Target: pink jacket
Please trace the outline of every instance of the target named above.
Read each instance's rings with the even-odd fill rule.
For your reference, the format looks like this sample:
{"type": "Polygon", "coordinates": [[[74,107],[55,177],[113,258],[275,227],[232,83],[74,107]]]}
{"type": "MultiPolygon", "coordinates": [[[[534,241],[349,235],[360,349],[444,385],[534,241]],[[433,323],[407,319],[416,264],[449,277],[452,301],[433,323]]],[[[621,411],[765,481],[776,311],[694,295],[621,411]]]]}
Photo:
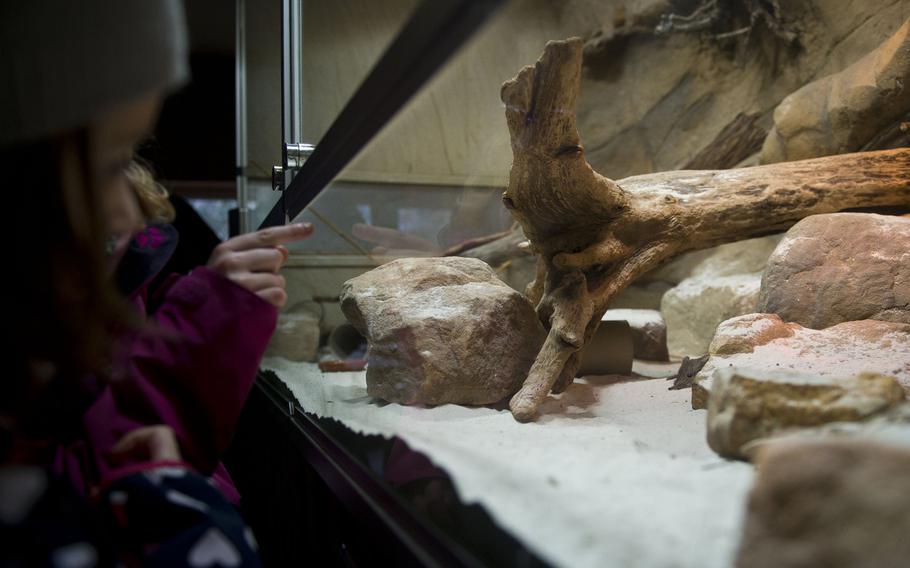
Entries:
{"type": "MultiPolygon", "coordinates": [[[[277,310],[259,297],[206,267],[199,267],[186,276],[172,275],[156,293],[156,306],[144,330],[122,336],[114,360],[114,380],[98,387],[97,397],[82,418],[82,430],[72,443],[58,448],[54,468],[87,495],[126,471],[134,471],[143,464],[123,464],[113,468],[105,455],[124,434],[140,426],[166,424],[174,428],[185,460],[202,475],[212,476],[226,498],[236,504],[240,498],[220,460],[230,441],[238,418],[252,386],[260,361],[277,323],[277,310]]],[[[161,269],[176,247],[176,231],[168,227],[151,227],[135,238],[121,264],[133,267],[133,284],[138,284],[129,299],[145,314],[148,284],[161,269]]]]}

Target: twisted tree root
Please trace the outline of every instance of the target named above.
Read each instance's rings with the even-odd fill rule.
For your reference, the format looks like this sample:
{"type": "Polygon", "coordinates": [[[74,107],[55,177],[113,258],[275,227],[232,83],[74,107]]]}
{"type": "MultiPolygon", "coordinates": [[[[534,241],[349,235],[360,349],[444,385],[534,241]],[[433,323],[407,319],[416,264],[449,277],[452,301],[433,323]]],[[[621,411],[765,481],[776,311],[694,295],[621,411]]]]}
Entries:
{"type": "Polygon", "coordinates": [[[514,154],[509,186],[501,198],[524,231],[539,259],[538,275],[528,292],[549,335],[520,391],[511,399],[512,414],[520,421],[532,420],[549,392],[563,390],[572,382],[579,363],[578,351],[590,340],[612,298],[638,276],[683,252],[784,230],[806,216],[851,208],[910,204],[910,150],[904,149],[851,154],[741,169],[713,171],[679,171],[635,176],[615,182],[595,172],[586,161],[576,126],[575,105],[580,83],[583,41],[575,38],[548,43],[540,60],[503,85],[502,94],[514,154]]]}

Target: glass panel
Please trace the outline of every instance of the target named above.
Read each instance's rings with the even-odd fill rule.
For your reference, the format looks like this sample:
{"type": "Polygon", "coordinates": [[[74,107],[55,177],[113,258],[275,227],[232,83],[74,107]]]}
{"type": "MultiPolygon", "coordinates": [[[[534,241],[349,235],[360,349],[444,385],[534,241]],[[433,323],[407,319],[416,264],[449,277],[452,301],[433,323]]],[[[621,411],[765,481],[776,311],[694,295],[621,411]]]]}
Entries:
{"type": "MultiPolygon", "coordinates": [[[[348,166],[300,219],[316,223],[318,236],[294,246],[294,252],[318,254],[364,254],[376,252],[390,257],[437,254],[466,240],[504,231],[512,221],[498,198],[507,183],[512,154],[499,93],[501,84],[515,75],[520,68],[536,60],[547,40],[582,33],[592,21],[608,20],[603,6],[566,14],[551,2],[513,2],[482,30],[430,81],[348,166]]],[[[354,0],[340,3],[304,2],[303,67],[303,129],[307,140],[319,140],[416,4],[413,0],[354,0]]]]}
{"type": "Polygon", "coordinates": [[[305,141],[315,144],[324,134],[418,5],[420,0],[348,0],[342,1],[302,0],[302,40],[301,59],[302,125],[305,141]]]}
{"type": "MultiPolygon", "coordinates": [[[[582,501],[546,500],[556,489],[544,491],[519,476],[552,459],[552,448],[515,431],[518,451],[501,455],[502,441],[517,425],[504,409],[387,406],[366,389],[366,376],[325,374],[313,362],[321,358],[326,369],[362,369],[365,338],[338,334],[346,322],[337,300],[343,282],[394,256],[442,255],[448,248],[476,237],[498,233],[513,224],[500,199],[513,157],[499,87],[526,66],[535,64],[549,40],[580,36],[584,41],[581,85],[575,112],[585,159],[598,172],[620,182],[630,197],[636,196],[635,181],[625,177],[673,170],[722,170],[756,165],[768,145],[787,133],[774,129],[775,115],[795,112],[794,144],[822,156],[831,119],[847,107],[847,91],[829,77],[855,63],[888,60],[889,50],[862,60],[907,21],[906,2],[720,2],[715,0],[513,0],[436,75],[337,177],[300,218],[316,224],[317,234],[295,246],[289,263],[287,325],[319,327],[318,333],[306,329],[315,348],[294,362],[280,361],[272,369],[301,395],[303,409],[370,431],[419,440],[431,458],[445,455],[421,427],[435,422],[441,439],[460,438],[460,427],[480,416],[483,434],[456,448],[457,453],[503,457],[476,463],[488,464],[497,481],[489,494],[517,487],[514,504],[477,491],[478,501],[503,521],[514,510],[531,511],[538,518],[516,515],[509,522],[523,541],[556,565],[583,565],[577,554],[630,558],[656,551],[644,565],[729,566],[732,557],[661,557],[665,550],[652,546],[657,533],[661,542],[688,542],[692,551],[737,548],[740,524],[721,534],[709,529],[732,510],[701,509],[693,523],[675,523],[680,487],[686,487],[693,504],[745,507],[748,465],[724,461],[705,444],[704,418],[693,410],[706,405],[712,383],[703,374],[692,389],[669,389],[665,377],[676,375],[674,386],[690,387],[717,330],[734,337],[738,326],[721,323],[751,313],[762,290],[762,272],[779,241],[778,234],[704,251],[695,251],[641,276],[609,301],[627,314],[607,314],[602,322],[627,322],[637,329],[634,341],[628,326],[626,359],[631,368],[620,375],[582,377],[547,403],[546,416],[532,432],[564,428],[580,435],[563,447],[585,466],[560,471],[551,487],[583,487],[582,501]],[[541,533],[539,520],[561,519],[585,544],[558,548],[541,533]],[[584,472],[601,472],[605,458],[621,465],[623,484],[604,484],[584,472]],[[591,506],[590,495],[619,497],[627,507],[591,506]],[[604,514],[629,530],[615,534],[602,531],[604,514]],[[782,103],[789,96],[817,96],[800,104],[782,103]],[[656,510],[653,515],[625,515],[626,511],[656,510]],[[578,515],[591,512],[591,522],[577,523],[578,515]],[[516,483],[498,483],[517,471],[516,483]],[[668,463],[684,465],[668,476],[668,463]],[[721,483],[704,483],[705,471],[721,483]],[[836,95],[845,108],[829,105],[836,95]],[[515,458],[526,453],[525,468],[515,458]]],[[[305,1],[303,129],[313,143],[324,133],[415,3],[402,0],[305,1]]],[[[645,263],[649,231],[659,235],[681,221],[675,213],[688,203],[708,203],[695,195],[742,173],[703,174],[708,181],[681,181],[679,192],[637,202],[646,215],[627,227],[629,254],[645,263]]],[[[713,354],[705,370],[751,362],[823,373],[831,345],[821,344],[815,354],[799,340],[769,346],[764,353],[713,354]]],[[[420,327],[396,328],[378,356],[371,352],[374,376],[403,369],[423,381],[427,377],[420,365],[390,355],[419,344],[420,327]]],[[[850,152],[906,144],[906,108],[872,126],[850,152]]],[[[418,351],[429,368],[439,362],[455,367],[452,378],[475,356],[504,363],[511,354],[495,358],[484,348],[447,360],[438,352],[418,351]]],[[[762,193],[768,186],[746,186],[737,194],[768,198],[741,208],[750,218],[766,222],[775,197],[762,193]]],[[[672,242],[714,234],[725,221],[722,215],[704,216],[672,242]]],[[[494,267],[503,279],[519,290],[535,273],[519,271],[511,260],[494,267]]],[[[860,93],[872,88],[862,63],[844,75],[860,93]]],[[[476,480],[476,466],[449,461],[450,475],[476,480]]],[[[605,282],[618,264],[609,258],[588,273],[605,282]]],[[[894,360],[891,353],[871,345],[863,354],[882,360],[883,369],[894,360]]],[[[584,347],[621,344],[606,332],[584,347]]],[[[593,222],[577,230],[587,235],[593,225],[601,235],[617,227],[593,222]]],[[[439,311],[420,311],[420,322],[444,319],[439,311]]],[[[546,350],[534,378],[557,358],[546,350]]],[[[873,118],[864,105],[857,111],[864,129],[873,118]]],[[[793,219],[767,224],[755,232],[774,231],[793,219]]],[[[657,181],[696,175],[671,173],[657,181]]],[[[716,199],[715,203],[739,203],[738,199],[716,199]]]]}

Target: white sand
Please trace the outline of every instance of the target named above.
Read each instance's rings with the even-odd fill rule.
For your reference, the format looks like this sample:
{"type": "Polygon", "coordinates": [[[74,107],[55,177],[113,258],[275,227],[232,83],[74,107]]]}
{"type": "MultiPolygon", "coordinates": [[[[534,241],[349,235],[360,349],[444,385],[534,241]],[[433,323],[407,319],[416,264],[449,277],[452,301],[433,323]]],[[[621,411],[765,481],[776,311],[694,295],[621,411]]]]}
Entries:
{"type": "Polygon", "coordinates": [[[689,391],[668,391],[669,382],[659,379],[628,380],[620,377],[593,377],[577,381],[564,394],[547,402],[537,423],[518,424],[507,411],[450,405],[426,408],[377,403],[366,394],[365,373],[321,374],[315,365],[270,358],[263,364],[282,378],[306,410],[324,417],[333,417],[357,432],[400,437],[450,474],[463,502],[480,502],[500,525],[553,565],[577,567],[730,567],[740,535],[745,498],[753,476],[751,465],[719,459],[705,444],[705,412],[690,409],[689,391]]]}
{"type": "Polygon", "coordinates": [[[648,325],[653,325],[660,326],[664,325],[664,320],[659,310],[643,309],[608,309],[605,313],[601,321],[627,321],[632,328],[642,328],[648,325]]]}

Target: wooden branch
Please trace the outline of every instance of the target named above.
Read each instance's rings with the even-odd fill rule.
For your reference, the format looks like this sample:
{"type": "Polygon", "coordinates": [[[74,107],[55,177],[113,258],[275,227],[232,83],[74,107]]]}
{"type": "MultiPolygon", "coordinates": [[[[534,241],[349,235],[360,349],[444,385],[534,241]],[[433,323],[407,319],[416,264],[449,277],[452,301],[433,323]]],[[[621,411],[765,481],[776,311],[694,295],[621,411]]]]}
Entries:
{"type": "Polygon", "coordinates": [[[748,115],[741,112],[728,124],[721,131],[716,137],[696,154],[683,168],[688,170],[693,169],[725,169],[734,167],[747,158],[760,151],[767,133],[763,128],[756,124],[761,115],[757,114],[748,115]]]}
{"type": "Polygon", "coordinates": [[[451,255],[448,251],[444,256],[460,256],[481,259],[495,269],[507,262],[516,258],[525,257],[530,254],[527,240],[518,224],[510,230],[499,234],[495,238],[471,247],[460,250],[451,255]]]}
{"type": "Polygon", "coordinates": [[[910,111],[898,119],[889,124],[882,129],[868,142],[860,150],[867,151],[885,149],[890,149],[910,146],[910,111]]]}
{"type": "MultiPolygon", "coordinates": [[[[499,241],[507,237],[514,237],[516,232],[520,233],[520,229],[514,223],[512,227],[505,231],[479,237],[472,238],[453,245],[444,251],[441,256],[467,256],[470,252],[499,241]]],[[[526,240],[522,235],[522,241],[526,240]]]]}
{"type": "Polygon", "coordinates": [[[546,400],[553,384],[563,371],[569,358],[576,352],[577,348],[562,342],[557,334],[550,333],[545,341],[530,371],[529,378],[518,392],[512,398],[510,402],[510,408],[515,418],[520,421],[528,421],[534,418],[540,405],[546,400]]]}
{"type": "Polygon", "coordinates": [[[784,230],[805,216],[852,208],[910,204],[910,149],[852,154],[749,168],[714,171],[681,171],[635,176],[615,182],[598,174],[587,164],[575,122],[575,104],[581,76],[582,42],[578,38],[548,43],[537,65],[526,67],[501,89],[514,153],[509,186],[502,201],[519,223],[539,257],[538,278],[528,289],[550,334],[523,387],[510,402],[516,419],[531,420],[550,390],[568,387],[578,363],[577,352],[590,340],[612,298],[638,276],[682,252],[784,230]]]}

